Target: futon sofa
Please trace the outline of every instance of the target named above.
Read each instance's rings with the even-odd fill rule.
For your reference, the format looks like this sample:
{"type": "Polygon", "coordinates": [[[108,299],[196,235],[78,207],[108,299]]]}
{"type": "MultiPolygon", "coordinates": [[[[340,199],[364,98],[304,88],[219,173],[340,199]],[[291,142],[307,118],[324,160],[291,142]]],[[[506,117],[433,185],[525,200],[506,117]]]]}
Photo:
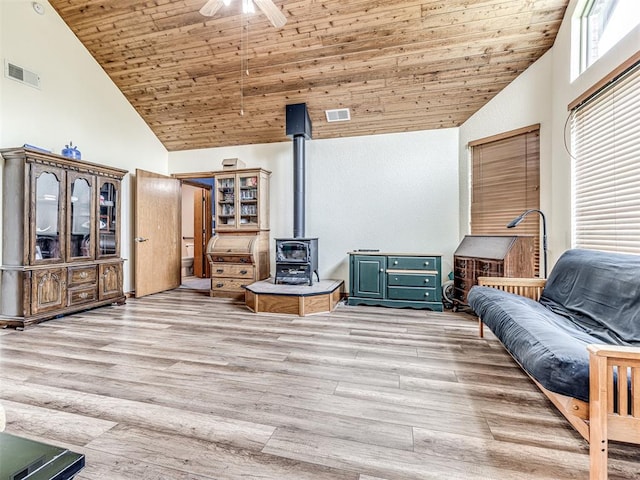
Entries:
{"type": "Polygon", "coordinates": [[[513,279],[484,277],[469,291],[468,302],[479,317],[480,326],[487,325],[523,369],[590,444],[590,479],[599,480],[607,479],[607,440],[614,440],[640,444],[640,333],[640,256],[574,249],[566,252],[560,257],[543,288],[540,279],[513,279]]]}

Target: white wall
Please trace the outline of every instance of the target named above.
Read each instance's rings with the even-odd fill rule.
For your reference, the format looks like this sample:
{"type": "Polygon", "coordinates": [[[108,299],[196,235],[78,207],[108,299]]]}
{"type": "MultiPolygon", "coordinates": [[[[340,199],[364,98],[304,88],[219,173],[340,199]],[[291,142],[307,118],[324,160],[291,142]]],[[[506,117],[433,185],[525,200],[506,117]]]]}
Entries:
{"type": "MultiPolygon", "coordinates": [[[[460,169],[460,231],[462,236],[470,232],[470,192],[471,170],[471,151],[468,147],[468,142],[504,132],[540,123],[541,201],[541,209],[546,215],[550,215],[549,185],[552,129],[551,112],[553,51],[549,50],[545,54],[460,127],[460,147],[459,151],[460,169]]],[[[505,229],[505,234],[512,233],[505,229]]]]}
{"type": "Polygon", "coordinates": [[[572,229],[571,192],[572,188],[571,171],[572,161],[564,146],[564,129],[568,115],[567,106],[578,97],[638,51],[640,47],[640,26],[636,27],[625,38],[591,66],[572,83],[571,78],[571,37],[572,17],[576,8],[577,0],[572,0],[569,6],[554,45],[551,109],[552,119],[551,160],[546,167],[550,171],[547,191],[551,194],[548,200],[553,207],[549,230],[550,234],[550,251],[555,260],[563,252],[572,246],[572,229]]]}
{"type": "MultiPolygon", "coordinates": [[[[36,73],[41,77],[41,90],[21,84],[2,75],[0,79],[0,147],[5,148],[33,144],[59,153],[70,140],[77,145],[85,160],[127,169],[131,172],[138,168],[167,173],[167,151],[84,47],[45,0],[39,0],[45,6],[45,15],[37,15],[28,0],[0,0],[0,57],[36,73]]],[[[125,264],[125,292],[133,288],[132,230],[132,173],[126,176],[123,184],[122,237],[122,257],[129,259],[125,264]]]]}
{"type": "Polygon", "coordinates": [[[500,133],[541,123],[541,164],[550,154],[550,136],[551,106],[549,101],[551,97],[552,59],[553,52],[549,50],[546,54],[519,76],[486,105],[466,121],[460,128],[460,185],[461,197],[460,228],[462,234],[468,233],[470,221],[470,186],[471,152],[467,145],[471,141],[487,137],[500,133]]]}
{"type": "MultiPolygon", "coordinates": [[[[321,278],[343,279],[348,284],[348,252],[360,248],[371,248],[394,252],[439,253],[443,255],[443,276],[447,275],[451,268],[452,254],[458,243],[458,129],[445,129],[433,131],[321,140],[306,141],[306,236],[319,238],[319,271],[321,278]]],[[[262,167],[271,171],[271,238],[290,237],[293,233],[293,147],[291,142],[176,152],[169,153],[169,167],[172,173],[221,170],[222,159],[237,157],[249,167],[262,167]]],[[[273,240],[271,252],[273,264],[273,240]]]]}
{"type": "MultiPolygon", "coordinates": [[[[567,104],[635,52],[640,44],[640,27],[636,29],[574,82],[570,82],[570,18],[577,0],[572,0],[553,48],[459,129],[340,139],[308,141],[307,235],[320,237],[321,276],[348,279],[347,251],[358,248],[443,253],[445,261],[442,274],[448,274],[453,251],[469,227],[469,160],[466,145],[472,140],[541,122],[541,206],[548,217],[550,256],[552,263],[571,244],[570,159],[564,148],[563,134],[567,104]]],[[[161,173],[219,170],[222,158],[239,157],[250,166],[260,166],[273,171],[271,186],[271,237],[292,235],[292,144],[282,143],[167,153],[155,136],[47,2],[42,0],[46,13],[41,17],[33,11],[30,0],[0,0],[0,56],[41,75],[41,91],[0,77],[0,148],[32,143],[59,152],[70,139],[79,146],[85,160],[130,169],[140,168],[161,173]]],[[[133,289],[132,262],[132,188],[133,174],[124,179],[123,244],[122,255],[130,260],[125,263],[125,290],[133,289]]]]}
{"type": "Polygon", "coordinates": [[[640,44],[640,27],[636,29],[572,83],[571,79],[571,19],[578,0],[571,0],[566,14],[552,49],[548,52],[485,106],[460,127],[460,228],[461,236],[469,232],[469,177],[470,160],[467,145],[470,141],[537,123],[541,124],[540,146],[541,190],[541,210],[545,213],[547,220],[550,267],[554,264],[558,257],[571,246],[571,160],[564,147],[564,130],[568,114],[567,105],[637,51],[640,44]]]}

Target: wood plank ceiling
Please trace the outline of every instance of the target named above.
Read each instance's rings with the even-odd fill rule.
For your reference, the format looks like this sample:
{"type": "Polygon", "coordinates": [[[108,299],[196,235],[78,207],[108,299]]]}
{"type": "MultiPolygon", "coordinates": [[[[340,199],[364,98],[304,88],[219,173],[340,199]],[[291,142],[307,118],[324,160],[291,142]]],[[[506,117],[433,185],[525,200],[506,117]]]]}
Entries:
{"type": "Polygon", "coordinates": [[[99,63],[169,151],[233,145],[285,141],[285,105],[306,102],[314,125],[313,138],[330,138],[455,127],[465,121],[551,47],[569,0],[274,0],[289,21],[282,29],[275,29],[261,13],[242,15],[241,0],[221,9],[214,17],[204,17],[198,12],[206,0],[48,0],[99,63]],[[351,122],[326,123],[325,109],[350,108],[351,122]]]}

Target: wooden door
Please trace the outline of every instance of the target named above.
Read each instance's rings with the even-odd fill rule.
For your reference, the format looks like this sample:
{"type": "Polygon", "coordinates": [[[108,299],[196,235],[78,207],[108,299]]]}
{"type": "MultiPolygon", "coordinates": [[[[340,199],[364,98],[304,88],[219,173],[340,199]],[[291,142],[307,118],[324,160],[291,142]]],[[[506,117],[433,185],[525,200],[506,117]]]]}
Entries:
{"type": "Polygon", "coordinates": [[[194,194],[194,257],[193,270],[194,276],[201,278],[210,278],[210,270],[209,263],[206,257],[206,246],[212,234],[211,189],[199,188],[194,194]]]}
{"type": "Polygon", "coordinates": [[[178,179],[147,171],[136,169],[136,180],[135,197],[136,203],[135,226],[135,296],[139,297],[179,287],[180,283],[181,251],[180,227],[181,223],[181,187],[178,179]]]}

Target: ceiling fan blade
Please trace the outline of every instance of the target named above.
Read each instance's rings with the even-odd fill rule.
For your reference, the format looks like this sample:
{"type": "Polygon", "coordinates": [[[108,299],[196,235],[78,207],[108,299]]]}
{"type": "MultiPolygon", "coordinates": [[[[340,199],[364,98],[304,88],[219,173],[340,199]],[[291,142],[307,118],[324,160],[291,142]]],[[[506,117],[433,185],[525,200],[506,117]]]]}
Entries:
{"type": "Polygon", "coordinates": [[[217,11],[223,6],[223,0],[208,0],[206,4],[200,9],[200,13],[204,16],[214,16],[217,11]]]}
{"type": "Polygon", "coordinates": [[[272,0],[253,0],[253,1],[263,13],[267,17],[274,27],[279,28],[285,25],[287,21],[286,17],[284,15],[278,7],[274,4],[272,0]]]}

